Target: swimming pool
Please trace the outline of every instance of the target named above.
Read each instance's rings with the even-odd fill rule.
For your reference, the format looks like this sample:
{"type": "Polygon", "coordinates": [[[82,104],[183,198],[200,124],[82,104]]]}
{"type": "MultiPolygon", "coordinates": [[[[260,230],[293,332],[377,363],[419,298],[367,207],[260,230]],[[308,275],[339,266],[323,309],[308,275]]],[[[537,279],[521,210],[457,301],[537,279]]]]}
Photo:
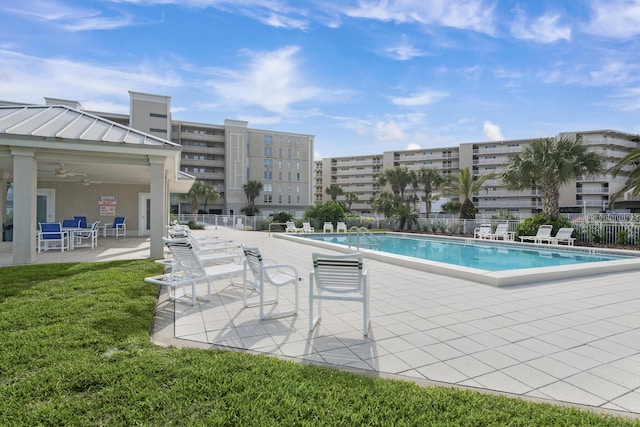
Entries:
{"type": "MultiPolygon", "coordinates": [[[[569,278],[604,273],[640,269],[640,254],[633,251],[601,250],[574,247],[513,243],[454,237],[440,237],[400,233],[380,233],[375,235],[380,241],[380,250],[360,249],[367,258],[378,260],[476,281],[497,286],[502,286],[554,279],[569,278]]],[[[317,246],[329,248],[342,252],[354,252],[355,248],[348,248],[348,234],[317,234],[313,235],[291,236],[286,237],[317,246]]]]}

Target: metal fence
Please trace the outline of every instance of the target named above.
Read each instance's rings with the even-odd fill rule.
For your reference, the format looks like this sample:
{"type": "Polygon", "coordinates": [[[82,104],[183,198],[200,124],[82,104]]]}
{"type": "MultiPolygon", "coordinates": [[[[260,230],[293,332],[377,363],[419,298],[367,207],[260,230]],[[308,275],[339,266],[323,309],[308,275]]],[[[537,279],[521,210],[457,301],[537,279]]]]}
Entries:
{"type": "MultiPolygon", "coordinates": [[[[585,215],[571,214],[567,216],[575,230],[574,236],[578,242],[632,245],[640,246],[640,214],[593,214],[585,215]]],[[[453,217],[423,218],[412,224],[409,231],[441,234],[460,235],[473,235],[474,230],[482,224],[490,223],[494,228],[499,223],[509,223],[509,231],[516,231],[522,219],[505,220],[493,218],[489,216],[479,216],[473,220],[465,220],[453,217]]],[[[245,230],[269,230],[269,226],[272,222],[271,218],[266,218],[258,216],[251,217],[243,215],[191,214],[173,215],[173,218],[183,223],[193,222],[199,224],[217,227],[224,227],[245,230]]],[[[390,219],[363,216],[361,217],[348,217],[344,219],[349,230],[352,226],[365,227],[370,230],[393,229],[398,228],[398,223],[390,219]]],[[[317,230],[322,230],[322,224],[320,220],[310,219],[311,225],[317,230]]],[[[296,225],[301,227],[302,219],[296,219],[296,225]]],[[[277,227],[273,227],[273,231],[277,231],[277,227]]]]}

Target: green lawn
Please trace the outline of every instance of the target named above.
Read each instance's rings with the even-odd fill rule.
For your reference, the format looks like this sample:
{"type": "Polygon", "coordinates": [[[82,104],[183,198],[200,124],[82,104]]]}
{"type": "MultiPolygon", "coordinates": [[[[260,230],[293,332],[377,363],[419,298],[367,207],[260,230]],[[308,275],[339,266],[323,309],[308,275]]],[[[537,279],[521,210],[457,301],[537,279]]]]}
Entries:
{"type": "Polygon", "coordinates": [[[437,387],[422,388],[412,383],[372,378],[265,357],[233,352],[158,347],[150,343],[149,336],[158,288],[143,282],[143,278],[158,273],[159,267],[150,261],[119,261],[115,262],[42,265],[0,268],[0,425],[123,425],[275,425],[515,425],[533,426],[550,425],[640,425],[640,422],[550,405],[532,403],[474,392],[437,387]]]}

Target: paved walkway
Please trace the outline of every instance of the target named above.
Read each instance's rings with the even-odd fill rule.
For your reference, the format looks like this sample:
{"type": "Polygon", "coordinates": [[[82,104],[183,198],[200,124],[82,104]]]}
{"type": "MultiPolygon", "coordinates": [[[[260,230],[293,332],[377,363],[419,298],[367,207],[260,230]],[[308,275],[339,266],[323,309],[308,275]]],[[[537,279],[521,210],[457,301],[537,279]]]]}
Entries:
{"type": "MultiPolygon", "coordinates": [[[[259,247],[265,256],[295,266],[303,280],[300,286],[300,313],[296,316],[264,321],[258,321],[257,308],[243,308],[241,289],[227,280],[215,282],[213,301],[195,306],[159,300],[152,341],[162,345],[189,346],[204,348],[233,348],[352,370],[376,376],[402,378],[422,384],[449,385],[562,404],[640,418],[640,271],[501,288],[400,267],[371,260],[364,261],[370,275],[372,324],[369,338],[363,337],[361,304],[323,301],[323,319],[313,333],[308,333],[308,273],[311,269],[311,254],[316,248],[260,233],[221,229],[196,232],[199,237],[213,235],[259,247]]],[[[118,244],[132,258],[147,256],[138,249],[147,239],[123,239],[118,244]]],[[[286,309],[293,296],[285,293],[277,310],[286,309]]],[[[106,252],[116,239],[99,239],[106,252]]],[[[94,258],[104,259],[103,253],[95,252],[94,258]]],[[[0,246],[0,266],[5,257],[0,246]]],[[[80,259],[80,250],[69,253],[80,259]]]]}

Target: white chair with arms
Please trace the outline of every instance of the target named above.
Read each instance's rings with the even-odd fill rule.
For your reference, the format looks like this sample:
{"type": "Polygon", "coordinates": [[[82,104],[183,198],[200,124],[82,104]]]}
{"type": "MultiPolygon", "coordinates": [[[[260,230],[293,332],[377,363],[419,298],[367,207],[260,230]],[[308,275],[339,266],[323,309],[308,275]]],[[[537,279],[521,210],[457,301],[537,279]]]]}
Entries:
{"type": "Polygon", "coordinates": [[[260,309],[260,320],[287,316],[297,314],[299,305],[298,290],[298,283],[301,279],[299,277],[296,269],[290,265],[276,264],[263,259],[259,250],[257,247],[248,247],[242,246],[245,257],[244,261],[243,290],[243,302],[245,307],[258,305],[260,309]],[[294,288],[294,308],[288,310],[266,314],[264,310],[264,304],[277,304],[279,301],[279,296],[280,289],[291,284],[294,288]],[[248,288],[252,288],[258,292],[258,296],[257,301],[247,302],[247,292],[248,288]],[[275,297],[266,300],[266,284],[275,288],[275,297]]]}
{"type": "Polygon", "coordinates": [[[89,230],[76,231],[74,234],[75,241],[74,244],[74,248],[81,247],[90,247],[93,249],[97,247],[98,227],[101,221],[95,221],[89,230]],[[87,243],[83,243],[84,240],[87,243]]]}
{"type": "Polygon", "coordinates": [[[62,253],[65,249],[69,250],[69,233],[62,230],[61,223],[57,222],[53,223],[39,223],[39,230],[37,234],[37,242],[38,252],[44,250],[46,251],[53,248],[60,249],[62,253]]]}
{"type": "Polygon", "coordinates": [[[312,256],[314,268],[309,277],[309,330],[311,331],[315,328],[321,317],[321,303],[323,299],[330,300],[357,301],[363,303],[363,323],[364,335],[368,337],[370,319],[369,308],[369,285],[367,272],[363,266],[363,253],[358,253],[343,255],[332,255],[313,253],[312,256]],[[314,317],[314,301],[318,299],[318,315],[314,317]]]}
{"type": "Polygon", "coordinates": [[[103,237],[106,237],[108,233],[112,234],[116,238],[120,236],[126,237],[126,217],[115,217],[113,224],[105,224],[103,230],[103,237]]]}

